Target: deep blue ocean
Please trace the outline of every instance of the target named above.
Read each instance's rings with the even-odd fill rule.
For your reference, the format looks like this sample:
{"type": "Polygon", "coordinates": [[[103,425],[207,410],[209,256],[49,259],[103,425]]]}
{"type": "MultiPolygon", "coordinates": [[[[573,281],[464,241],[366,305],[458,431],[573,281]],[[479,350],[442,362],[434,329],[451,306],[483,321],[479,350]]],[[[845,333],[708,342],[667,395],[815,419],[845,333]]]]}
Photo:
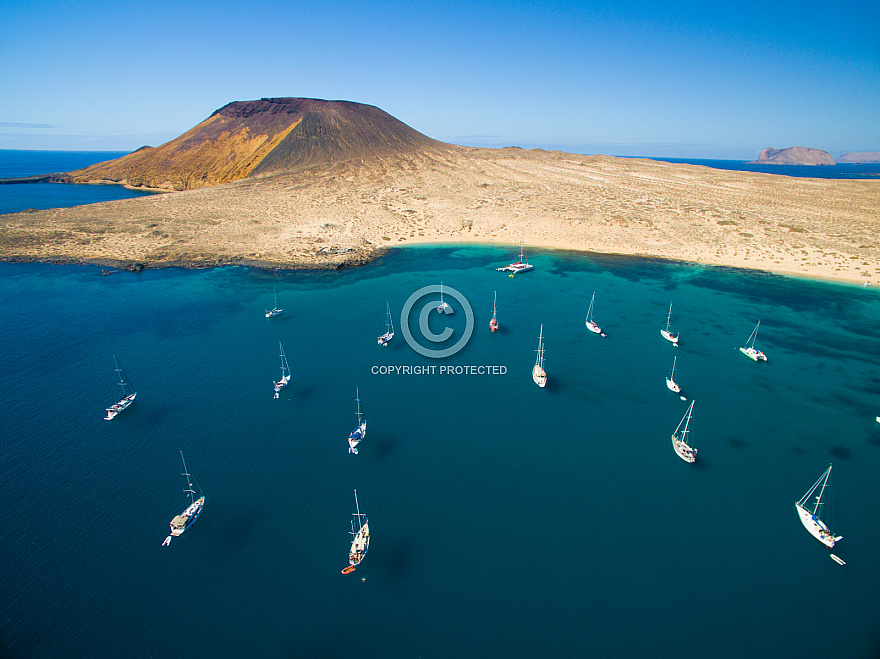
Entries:
{"type": "MultiPolygon", "coordinates": [[[[0,657],[11,657],[599,657],[874,657],[880,655],[878,479],[880,444],[880,294],[867,288],[653,260],[531,250],[535,271],[511,278],[494,270],[513,257],[516,247],[451,245],[393,250],[370,266],[338,272],[270,272],[241,268],[125,272],[102,277],[98,267],[0,263],[0,520],[0,657]],[[402,337],[400,311],[415,290],[441,283],[460,292],[473,308],[475,331],[462,352],[438,361],[416,353],[402,337]],[[833,551],[848,563],[839,567],[801,525],[793,506],[831,462],[834,466],[825,519],[843,539],[833,551]],[[676,457],[669,438],[688,406],[664,386],[675,355],[676,379],[695,404],[691,440],[700,453],[692,466],[676,457]],[[199,521],[164,548],[170,520],[186,506],[180,452],[207,502],[199,521]],[[371,549],[356,573],[345,576],[354,488],[371,527],[371,549]],[[137,402],[110,422],[103,409],[120,397],[112,357],[116,355],[138,393],[137,402]],[[369,429],[358,455],[349,455],[346,439],[355,425],[358,387],[369,429]],[[542,391],[530,379],[541,324],[549,384],[542,391]],[[275,400],[271,382],[279,377],[278,341],[283,343],[294,376],[275,400]],[[770,361],[754,364],[738,351],[760,318],[758,344],[770,361]],[[677,349],[660,337],[670,302],[681,345],[677,349]],[[387,348],[379,346],[387,300],[398,332],[387,348]],[[595,290],[595,318],[608,338],[587,332],[583,318],[595,290]],[[469,366],[505,367],[495,374],[439,373],[469,366]],[[285,312],[266,320],[274,286],[285,312]],[[488,329],[496,290],[500,331],[488,329]],[[404,375],[403,367],[434,367],[434,374],[404,375]]],[[[464,306],[448,293],[455,315],[427,314],[432,332],[451,327],[456,341],[467,324],[464,306]]],[[[408,319],[415,335],[422,299],[408,319]]]]}
{"type": "MultiPolygon", "coordinates": [[[[44,183],[29,183],[25,184],[0,184],[0,214],[17,212],[31,208],[44,209],[74,206],[105,201],[143,196],[150,193],[130,190],[118,185],[75,185],[44,183]]],[[[0,179],[23,177],[69,171],[123,156],[127,152],[104,152],[0,150],[0,179]]]]}

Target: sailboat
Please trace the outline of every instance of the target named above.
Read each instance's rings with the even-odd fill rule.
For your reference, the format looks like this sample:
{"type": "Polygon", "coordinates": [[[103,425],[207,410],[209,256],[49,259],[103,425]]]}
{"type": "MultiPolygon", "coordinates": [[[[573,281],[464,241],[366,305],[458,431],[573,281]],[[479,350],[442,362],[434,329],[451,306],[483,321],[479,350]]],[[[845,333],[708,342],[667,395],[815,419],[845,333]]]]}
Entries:
{"type": "Polygon", "coordinates": [[[273,286],[274,296],[275,299],[273,308],[270,310],[266,310],[265,315],[266,318],[270,318],[278,315],[283,312],[283,308],[279,307],[277,292],[277,288],[273,286]]]}
{"type": "Polygon", "coordinates": [[[288,363],[281,343],[279,342],[282,376],[280,380],[276,382],[273,382],[274,389],[276,394],[274,398],[278,398],[278,392],[289,384],[291,375],[288,363]]]}
{"type": "Polygon", "coordinates": [[[440,302],[437,308],[437,312],[444,312],[447,314],[452,314],[455,312],[450,305],[444,301],[443,294],[443,286],[441,281],[440,288],[440,302]]]}
{"type": "Polygon", "coordinates": [[[359,504],[357,498],[356,490],[355,489],[356,511],[351,522],[351,530],[352,540],[349,553],[349,565],[341,571],[344,575],[355,571],[356,567],[360,564],[368,552],[370,541],[368,522],[366,515],[359,512],[359,504]]]}
{"type": "Polygon", "coordinates": [[[679,334],[671,331],[670,327],[672,303],[671,302],[667,318],[667,323],[665,329],[661,329],[660,332],[663,337],[664,338],[672,343],[677,347],[679,339],[679,334]]]}
{"type": "Polygon", "coordinates": [[[692,400],[690,405],[671,438],[674,449],[677,455],[687,462],[691,463],[695,462],[697,449],[693,448],[687,443],[689,430],[689,425],[691,421],[694,404],[692,400]]]}
{"type": "Polygon", "coordinates": [[[359,395],[359,389],[356,389],[357,412],[358,422],[357,428],[350,434],[348,439],[349,447],[349,453],[358,454],[358,451],[356,447],[365,437],[366,433],[366,421],[363,417],[359,395]]]}
{"type": "Polygon", "coordinates": [[[676,393],[680,393],[681,389],[679,385],[674,381],[674,376],[676,361],[677,357],[674,357],[674,360],[672,368],[671,373],[666,379],[666,384],[668,388],[672,391],[676,393]]]}
{"type": "Polygon", "coordinates": [[[800,520],[805,528],[817,539],[831,549],[837,541],[841,540],[843,536],[835,536],[824,522],[819,517],[823,505],[822,498],[825,492],[830,476],[832,465],[827,469],[800,500],[795,504],[800,520]],[[813,501],[814,494],[818,488],[819,492],[813,501]]]}
{"type": "Polygon", "coordinates": [[[544,367],[543,325],[541,325],[537,355],[536,363],[533,369],[532,374],[534,382],[541,388],[545,387],[547,378],[544,367]]]}
{"type": "Polygon", "coordinates": [[[189,506],[181,513],[173,518],[170,523],[171,534],[163,541],[163,546],[169,546],[172,537],[179,536],[197,520],[201,513],[205,500],[203,494],[197,501],[194,496],[195,492],[192,487],[191,477],[187,470],[182,451],[180,453],[184,469],[183,475],[187,478],[187,487],[183,492],[189,496],[191,502],[189,506]]]}
{"type": "Polygon", "coordinates": [[[524,251],[524,232],[521,230],[521,250],[518,262],[510,263],[509,265],[495,269],[498,271],[509,272],[513,275],[519,273],[526,272],[534,269],[534,266],[528,263],[524,251]]]}
{"type": "Polygon", "coordinates": [[[119,364],[117,359],[114,354],[115,369],[119,378],[118,384],[122,387],[122,398],[108,408],[106,408],[106,415],[103,420],[111,420],[119,413],[127,408],[135,399],[137,394],[133,389],[119,364]]]}
{"type": "Polygon", "coordinates": [[[595,292],[594,292],[589,306],[588,311],[585,322],[587,328],[592,332],[599,334],[604,337],[605,335],[602,331],[600,327],[595,323],[592,317],[595,298],[595,292]]]}
{"type": "Polygon", "coordinates": [[[489,324],[491,331],[493,332],[497,330],[499,325],[496,317],[497,313],[497,290],[495,296],[493,303],[493,316],[489,324]]]}
{"type": "Polygon", "coordinates": [[[390,306],[386,301],[386,319],[385,321],[386,333],[378,337],[378,345],[387,346],[388,342],[393,338],[394,334],[393,322],[391,317],[390,306]]]}
{"type": "Polygon", "coordinates": [[[754,361],[767,361],[766,355],[761,351],[756,349],[754,346],[759,327],[760,327],[760,320],[748,339],[746,346],[738,348],[741,352],[754,361]]]}

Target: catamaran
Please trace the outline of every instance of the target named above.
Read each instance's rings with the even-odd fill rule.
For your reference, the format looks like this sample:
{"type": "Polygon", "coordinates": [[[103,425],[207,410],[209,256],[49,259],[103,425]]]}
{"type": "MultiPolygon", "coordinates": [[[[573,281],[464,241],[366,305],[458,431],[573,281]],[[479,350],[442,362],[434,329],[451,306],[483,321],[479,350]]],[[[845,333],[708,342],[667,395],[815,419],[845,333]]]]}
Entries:
{"type": "Polygon", "coordinates": [[[497,313],[497,290],[495,296],[493,303],[493,316],[489,324],[491,332],[497,331],[499,325],[496,317],[497,313]]]}
{"type": "Polygon", "coordinates": [[[754,346],[760,324],[760,319],[758,323],[748,339],[746,346],[740,347],[739,350],[748,357],[755,361],[767,361],[766,355],[761,351],[756,349],[754,346]]]}
{"type": "Polygon", "coordinates": [[[800,500],[796,504],[796,509],[803,525],[812,535],[826,546],[830,548],[834,547],[835,543],[842,539],[842,536],[835,536],[824,522],[819,517],[823,505],[822,498],[825,493],[832,467],[830,464],[827,469],[800,500]],[[818,488],[819,492],[813,501],[814,494],[818,488]]]}
{"type": "Polygon", "coordinates": [[[278,398],[278,392],[289,384],[291,375],[288,363],[281,343],[279,342],[282,376],[279,381],[273,383],[275,394],[275,398],[278,398]]]}
{"type": "Polygon", "coordinates": [[[544,363],[543,327],[542,324],[539,336],[539,342],[537,351],[537,360],[532,372],[533,380],[538,386],[542,388],[546,386],[547,377],[543,367],[544,363]]]}
{"type": "Polygon", "coordinates": [[[368,551],[370,542],[370,537],[367,516],[359,512],[359,504],[357,498],[356,490],[355,489],[356,511],[351,522],[351,530],[352,540],[349,553],[349,565],[341,571],[344,575],[355,571],[357,566],[361,563],[368,551]]]}
{"type": "Polygon", "coordinates": [[[390,306],[386,301],[386,317],[385,324],[386,332],[382,335],[378,337],[378,345],[387,346],[388,342],[393,338],[394,334],[393,322],[391,317],[390,306]]]}
{"type": "Polygon", "coordinates": [[[275,301],[272,309],[265,312],[265,317],[268,318],[276,316],[283,312],[283,308],[279,307],[277,292],[277,288],[273,287],[275,301]]]}
{"type": "Polygon", "coordinates": [[[509,265],[495,269],[498,271],[509,272],[513,275],[519,273],[526,272],[531,270],[535,267],[528,263],[526,257],[524,250],[524,232],[521,232],[521,250],[518,262],[510,263],[509,265]]]}
{"type": "Polygon", "coordinates": [[[667,340],[674,344],[677,348],[679,339],[679,334],[675,332],[672,332],[670,328],[672,303],[671,302],[667,318],[667,323],[665,328],[660,330],[661,335],[667,340]]]}
{"type": "Polygon", "coordinates": [[[135,399],[137,394],[133,389],[119,364],[117,359],[114,354],[115,369],[119,378],[118,384],[122,387],[122,398],[108,408],[106,408],[106,415],[103,420],[111,420],[119,413],[127,408],[135,399]]]}
{"type": "Polygon", "coordinates": [[[697,449],[692,447],[687,443],[689,430],[689,425],[691,421],[694,402],[692,400],[690,405],[675,431],[671,436],[672,444],[677,455],[685,461],[689,463],[695,462],[697,449]]]}
{"type": "Polygon", "coordinates": [[[587,328],[592,332],[599,334],[604,337],[605,335],[602,331],[600,327],[595,323],[592,317],[595,298],[595,292],[594,292],[589,306],[588,311],[585,322],[587,328]]]}
{"type": "Polygon", "coordinates": [[[670,375],[666,379],[666,386],[672,391],[676,393],[680,393],[681,389],[679,385],[674,381],[674,376],[676,361],[677,357],[674,357],[674,361],[670,375]]]}
{"type": "Polygon", "coordinates": [[[349,446],[349,453],[357,454],[358,452],[356,446],[365,438],[366,432],[366,421],[361,409],[361,402],[359,396],[359,389],[356,389],[357,413],[358,421],[358,425],[356,429],[350,433],[348,440],[349,446]]]}
{"type": "Polygon", "coordinates": [[[444,312],[447,314],[452,314],[455,312],[450,305],[444,301],[443,296],[443,286],[441,281],[440,288],[440,302],[437,308],[437,312],[444,312]]]}
{"type": "Polygon", "coordinates": [[[179,536],[197,520],[201,513],[205,500],[203,494],[197,501],[194,496],[195,492],[192,486],[191,477],[186,467],[182,451],[180,453],[184,469],[184,475],[187,481],[187,487],[183,492],[189,496],[191,502],[189,506],[180,514],[176,516],[171,520],[170,525],[171,534],[163,541],[163,546],[169,546],[172,537],[179,536]]]}

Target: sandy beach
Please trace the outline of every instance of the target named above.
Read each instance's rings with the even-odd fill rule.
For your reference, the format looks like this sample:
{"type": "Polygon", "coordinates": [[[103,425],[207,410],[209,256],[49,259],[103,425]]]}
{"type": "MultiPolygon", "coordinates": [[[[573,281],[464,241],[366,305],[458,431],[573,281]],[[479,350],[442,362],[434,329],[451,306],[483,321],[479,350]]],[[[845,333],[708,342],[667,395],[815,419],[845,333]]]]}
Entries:
{"type": "Polygon", "coordinates": [[[367,263],[387,247],[436,242],[518,244],[522,233],[526,245],[677,260],[876,285],[880,274],[880,181],[809,179],[722,170],[666,162],[519,149],[476,149],[450,145],[413,154],[339,162],[199,189],[71,208],[0,215],[0,259],[97,263],[129,267],[137,263],[150,267],[174,265],[193,267],[233,264],[288,268],[334,268],[367,263]]]}

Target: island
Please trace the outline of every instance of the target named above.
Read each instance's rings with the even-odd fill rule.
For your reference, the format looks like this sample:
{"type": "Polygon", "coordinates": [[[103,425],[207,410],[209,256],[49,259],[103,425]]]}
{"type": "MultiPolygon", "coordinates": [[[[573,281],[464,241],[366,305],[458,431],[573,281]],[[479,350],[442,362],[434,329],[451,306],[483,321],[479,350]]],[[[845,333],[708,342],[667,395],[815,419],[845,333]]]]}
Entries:
{"type": "Polygon", "coordinates": [[[852,152],[844,154],[837,159],[837,163],[858,164],[869,164],[880,163],[880,152],[852,152]]]}
{"type": "Polygon", "coordinates": [[[763,150],[756,161],[752,161],[752,164],[789,165],[834,165],[835,161],[829,153],[820,149],[796,146],[783,149],[777,149],[770,147],[763,150]]]}
{"type": "Polygon", "coordinates": [[[66,174],[78,183],[115,183],[167,192],[142,197],[69,208],[24,212],[0,216],[0,260],[95,264],[128,268],[169,266],[202,267],[239,264],[270,268],[343,268],[369,262],[391,247],[424,243],[494,243],[517,254],[521,235],[527,245],[746,268],[856,282],[876,281],[880,275],[880,181],[797,178],[640,159],[517,148],[490,149],[459,146],[431,139],[376,107],[353,102],[290,98],[232,102],[174,141],[66,174]]]}

